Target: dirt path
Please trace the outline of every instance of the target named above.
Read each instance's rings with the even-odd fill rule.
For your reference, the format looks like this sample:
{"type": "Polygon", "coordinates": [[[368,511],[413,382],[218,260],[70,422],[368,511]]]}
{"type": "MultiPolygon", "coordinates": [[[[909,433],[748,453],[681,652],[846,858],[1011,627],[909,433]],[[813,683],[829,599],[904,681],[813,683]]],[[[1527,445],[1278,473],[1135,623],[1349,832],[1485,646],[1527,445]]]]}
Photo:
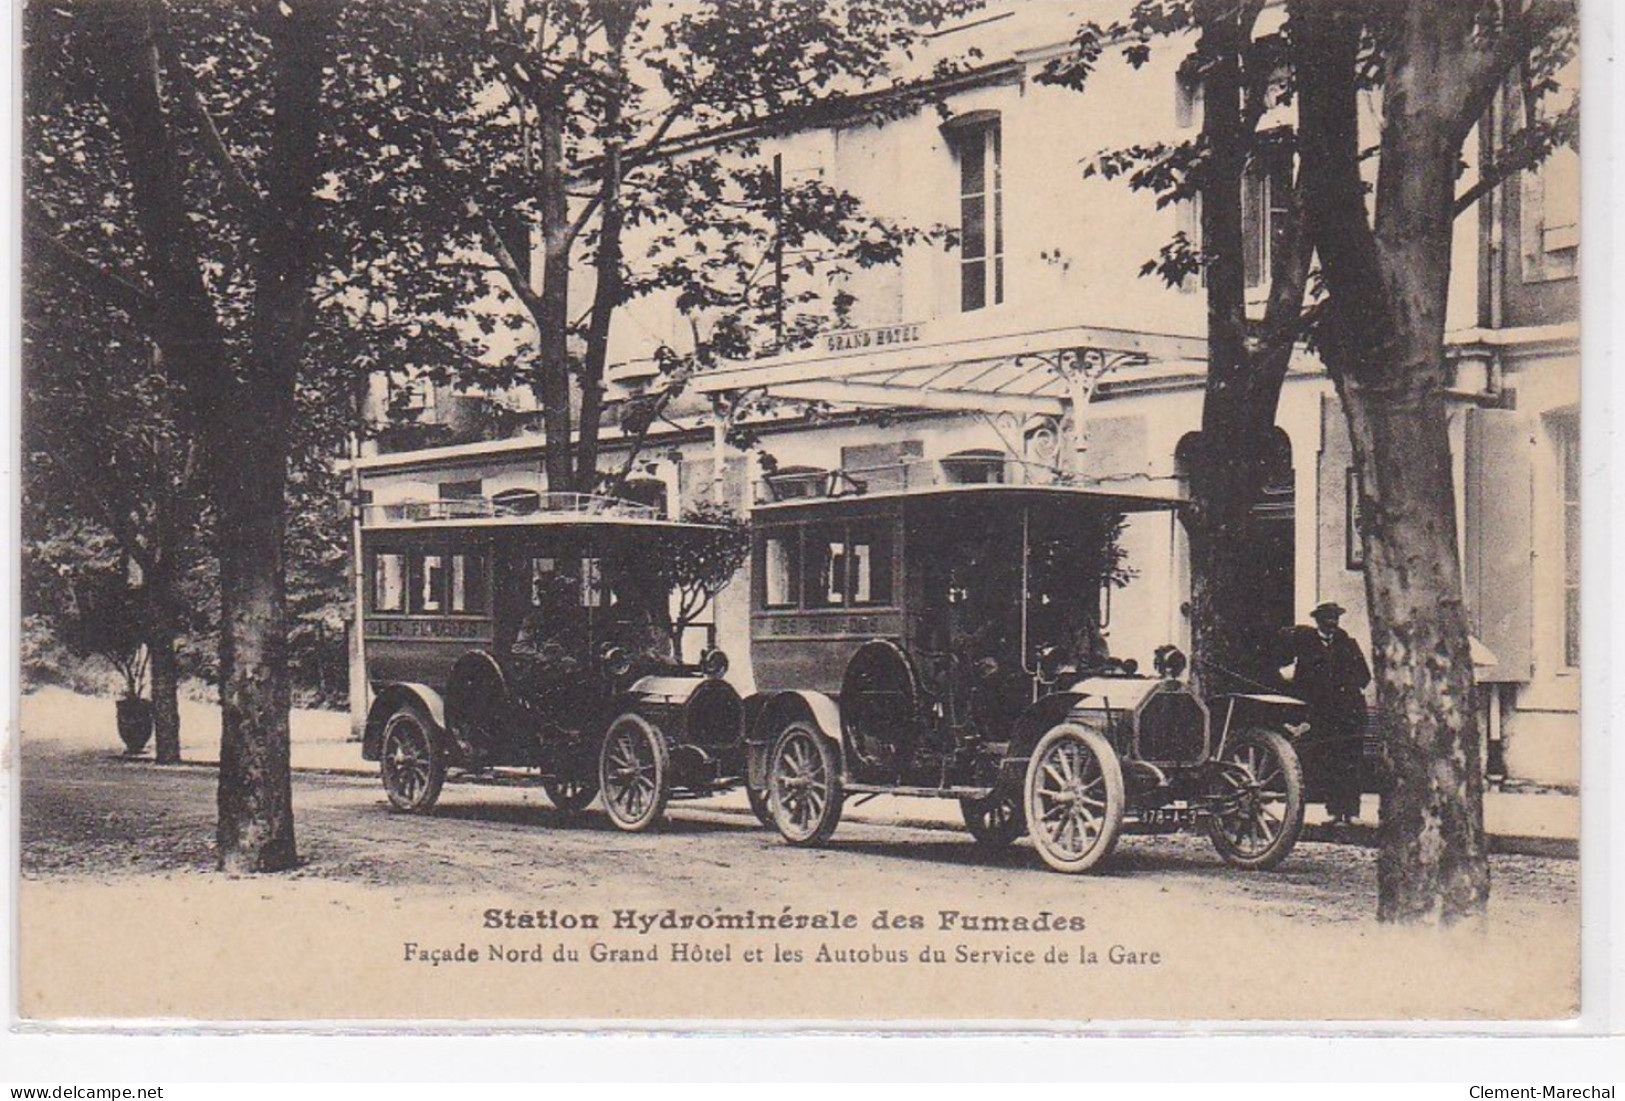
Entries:
{"type": "MultiPolygon", "coordinates": [[[[1228,870],[1205,840],[1192,837],[1128,838],[1103,874],[1067,878],[1047,872],[1027,845],[989,856],[961,833],[845,822],[825,850],[793,850],[745,816],[695,803],[676,806],[663,830],[641,836],[615,832],[598,811],[565,821],[536,789],[449,784],[437,813],[422,818],[390,814],[376,781],[347,776],[297,775],[294,794],[303,867],[286,875],[235,882],[212,872],[214,774],[205,768],[163,769],[45,743],[24,749],[22,851],[25,981],[30,937],[58,945],[33,977],[60,966],[61,945],[94,935],[125,967],[159,966],[121,943],[153,945],[159,928],[178,922],[225,960],[249,937],[278,979],[355,967],[371,978],[355,986],[302,985],[274,996],[217,988],[204,965],[195,982],[156,998],[172,979],[106,985],[107,952],[94,953],[97,977],[60,975],[40,985],[32,1004],[43,1012],[178,1009],[206,1015],[278,1016],[282,1005],[333,1016],[439,1013],[454,1005],[480,1016],[595,1016],[694,1015],[677,985],[638,982],[636,968],[607,970],[611,980],[539,999],[524,983],[483,982],[465,989],[448,974],[423,987],[404,960],[406,942],[460,944],[482,953],[494,947],[485,912],[552,910],[603,917],[628,907],[696,914],[848,910],[863,920],[846,938],[861,951],[919,940],[919,934],[875,933],[875,913],[920,915],[948,949],[1022,948],[1021,938],[956,937],[935,928],[943,911],[990,915],[1073,914],[1088,922],[1088,937],[1039,938],[1072,951],[1145,950],[1179,963],[1177,980],[1160,963],[1155,981],[1115,968],[1099,1002],[1063,1015],[1273,1016],[1305,1007],[1316,1017],[1394,1015],[1395,1006],[1455,1016],[1558,1015],[1573,1007],[1578,935],[1578,864],[1568,860],[1497,856],[1491,930],[1462,950],[1403,941],[1374,922],[1374,853],[1363,848],[1306,843],[1276,873],[1253,875],[1228,870]],[[164,925],[112,930],[86,915],[131,908],[164,925]],[[1443,985],[1416,981],[1439,967],[1457,977],[1443,985]],[[1460,981],[1465,959],[1483,959],[1469,982],[1460,981]],[[645,996],[626,1001],[622,977],[645,996]]],[[[975,1000],[947,992],[967,976],[950,966],[920,982],[818,985],[811,1008],[833,998],[845,1015],[1031,1016],[1065,973],[1026,974],[973,963],[975,1000]]],[[[732,1011],[795,1007],[730,986],[714,996],[732,1011]]],[[[649,946],[658,938],[632,935],[623,947],[649,946]]],[[[814,951],[805,938],[775,942],[814,951]]]]}

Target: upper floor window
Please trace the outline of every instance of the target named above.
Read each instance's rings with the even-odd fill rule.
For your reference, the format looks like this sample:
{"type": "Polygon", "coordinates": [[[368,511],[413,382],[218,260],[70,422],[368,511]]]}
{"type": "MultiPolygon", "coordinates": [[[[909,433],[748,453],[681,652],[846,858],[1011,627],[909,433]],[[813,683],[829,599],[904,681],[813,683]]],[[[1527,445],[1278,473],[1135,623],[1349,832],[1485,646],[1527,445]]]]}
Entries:
{"type": "Polygon", "coordinates": [[[409,418],[434,414],[437,404],[437,393],[433,382],[428,376],[420,376],[404,379],[390,378],[388,400],[389,412],[394,415],[404,416],[409,418]]]}
{"type": "Polygon", "coordinates": [[[1242,179],[1243,261],[1245,284],[1248,289],[1268,288],[1271,278],[1272,257],[1277,250],[1291,212],[1285,202],[1292,182],[1281,159],[1250,163],[1242,179]]]}
{"type": "MultiPolygon", "coordinates": [[[[1245,286],[1249,292],[1265,292],[1270,286],[1273,258],[1289,223],[1290,211],[1287,202],[1292,184],[1289,167],[1284,160],[1250,162],[1242,180],[1242,257],[1245,286]]],[[[1198,193],[1179,203],[1178,232],[1199,251],[1206,245],[1202,232],[1202,195],[1198,193]]],[[[1180,289],[1191,290],[1207,284],[1205,267],[1200,275],[1188,277],[1180,289]]]]}
{"type": "Polygon", "coordinates": [[[1004,240],[1002,222],[1002,146],[1000,121],[997,112],[973,112],[949,121],[944,128],[958,161],[960,210],[960,310],[967,312],[1004,302],[1004,240]]]}
{"type": "MultiPolygon", "coordinates": [[[[1580,173],[1579,154],[1575,148],[1559,144],[1537,167],[1522,171],[1518,197],[1522,271],[1525,283],[1572,278],[1577,274],[1579,243],[1580,173]]],[[[1533,114],[1544,124],[1572,123],[1578,79],[1577,65],[1572,61],[1552,78],[1556,89],[1540,97],[1533,106],[1533,114]]],[[[1529,109],[1521,100],[1508,109],[1527,113],[1529,109]]]]}

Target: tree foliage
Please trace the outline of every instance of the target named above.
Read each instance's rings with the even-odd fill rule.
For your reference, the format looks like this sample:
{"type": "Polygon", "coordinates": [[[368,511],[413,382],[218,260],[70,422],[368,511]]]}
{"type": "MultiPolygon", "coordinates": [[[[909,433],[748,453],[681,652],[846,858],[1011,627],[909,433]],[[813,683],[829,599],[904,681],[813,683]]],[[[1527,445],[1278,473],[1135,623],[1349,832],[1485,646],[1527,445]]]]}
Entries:
{"type": "Polygon", "coordinates": [[[223,706],[218,842],[222,867],[246,871],[279,870],[296,862],[289,786],[284,549],[287,463],[298,373],[313,315],[312,289],[329,241],[320,231],[326,161],[332,154],[320,122],[340,9],[326,2],[274,0],[239,6],[160,0],[75,5],[29,5],[25,17],[25,120],[29,165],[24,205],[30,264],[48,264],[147,338],[180,400],[178,421],[197,443],[214,516],[221,596],[220,674],[223,706]]]}
{"type": "Polygon", "coordinates": [[[760,156],[762,138],[816,122],[898,107],[864,94],[903,83],[892,66],[928,23],[963,4],[861,0],[718,0],[681,6],[594,1],[488,3],[439,4],[432,13],[375,11],[373,35],[386,35],[401,48],[344,77],[369,103],[365,136],[381,156],[338,173],[341,193],[386,197],[392,209],[387,232],[370,233],[356,244],[368,261],[349,290],[364,325],[389,336],[395,364],[471,386],[528,388],[537,396],[549,440],[547,475],[555,489],[591,489],[598,478],[599,433],[612,323],[617,310],[634,299],[663,294],[689,321],[689,334],[660,350],[661,389],[679,393],[688,376],[716,359],[797,346],[819,328],[840,322],[852,302],[840,285],[848,270],[894,262],[904,247],[930,233],[865,214],[852,196],[812,178],[780,182],[760,156]]]}
{"type": "Polygon", "coordinates": [[[684,630],[699,619],[714,602],[715,597],[732,582],[748,556],[751,538],[747,521],[727,505],[700,501],[687,509],[681,518],[685,524],[704,525],[699,528],[673,528],[659,538],[654,549],[652,572],[677,597],[670,628],[674,652],[680,659],[684,630]]]}

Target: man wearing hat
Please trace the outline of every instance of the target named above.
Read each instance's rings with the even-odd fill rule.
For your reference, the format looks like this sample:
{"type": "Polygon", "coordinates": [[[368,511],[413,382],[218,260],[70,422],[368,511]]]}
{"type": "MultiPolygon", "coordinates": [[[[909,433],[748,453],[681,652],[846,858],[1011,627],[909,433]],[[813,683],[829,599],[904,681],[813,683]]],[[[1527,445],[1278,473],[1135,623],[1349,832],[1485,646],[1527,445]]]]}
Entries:
{"type": "Polygon", "coordinates": [[[1362,787],[1361,772],[1365,710],[1363,690],[1371,678],[1368,664],[1357,642],[1337,625],[1345,609],[1329,600],[1316,606],[1309,614],[1315,626],[1296,626],[1288,630],[1283,663],[1290,663],[1293,692],[1308,705],[1312,738],[1323,750],[1323,784],[1326,810],[1333,824],[1344,824],[1359,817],[1362,787]]]}

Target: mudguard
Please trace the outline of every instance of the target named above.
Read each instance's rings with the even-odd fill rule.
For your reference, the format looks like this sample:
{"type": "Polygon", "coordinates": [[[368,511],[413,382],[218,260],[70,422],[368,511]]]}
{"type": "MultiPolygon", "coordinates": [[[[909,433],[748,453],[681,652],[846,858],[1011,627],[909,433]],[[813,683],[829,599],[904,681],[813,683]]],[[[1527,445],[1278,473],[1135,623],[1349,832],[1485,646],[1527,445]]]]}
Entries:
{"type": "Polygon", "coordinates": [[[806,690],[789,690],[754,695],[746,701],[747,724],[745,733],[748,780],[750,785],[758,789],[766,788],[768,758],[774,742],[786,724],[796,719],[810,720],[828,737],[838,745],[843,745],[839,707],[835,700],[823,693],[806,690]]]}
{"type": "Polygon", "coordinates": [[[1026,761],[1039,740],[1050,729],[1065,718],[1079,702],[1087,697],[1087,692],[1057,692],[1041,698],[1025,711],[1013,724],[1005,761],[1019,763],[1024,770],[1026,761]]]}
{"type": "Polygon", "coordinates": [[[362,750],[363,760],[374,761],[379,760],[383,728],[389,716],[403,703],[415,703],[426,712],[434,724],[436,737],[444,737],[446,729],[445,706],[441,694],[427,685],[411,682],[399,682],[385,685],[378,689],[366,720],[362,750]]]}

